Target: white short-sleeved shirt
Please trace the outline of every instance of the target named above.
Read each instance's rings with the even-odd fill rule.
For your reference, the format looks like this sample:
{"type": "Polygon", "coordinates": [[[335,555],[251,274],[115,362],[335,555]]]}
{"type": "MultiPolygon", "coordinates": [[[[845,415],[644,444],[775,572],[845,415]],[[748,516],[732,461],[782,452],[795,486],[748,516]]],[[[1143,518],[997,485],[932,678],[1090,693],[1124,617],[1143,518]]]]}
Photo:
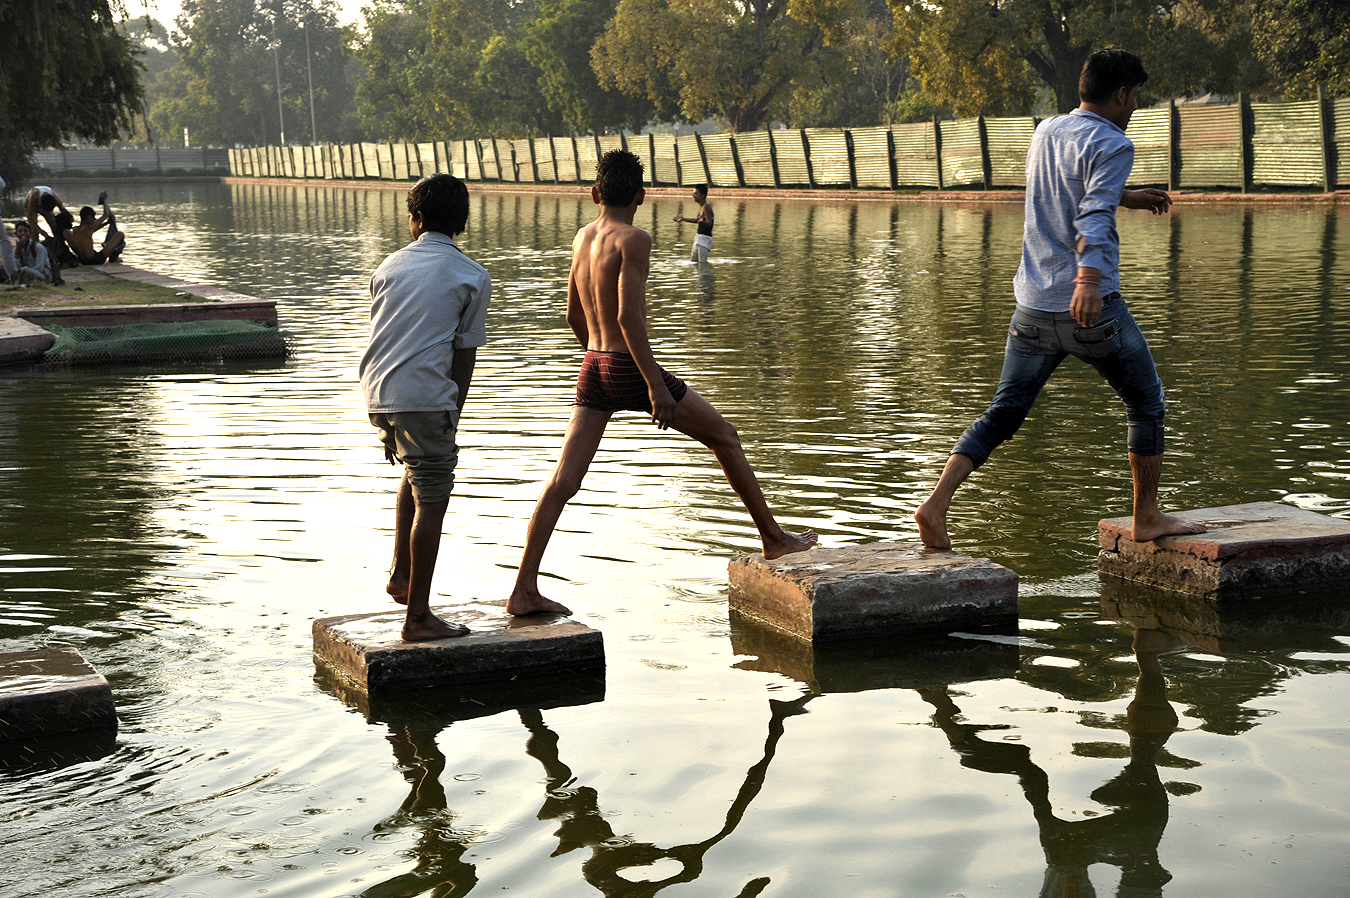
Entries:
{"type": "Polygon", "coordinates": [[[491,278],[485,269],[462,253],[449,236],[438,232],[424,232],[418,240],[388,256],[371,277],[371,337],[360,364],[360,379],[369,413],[383,413],[454,410],[458,408],[457,386],[450,376],[455,349],[478,347],[486,343],[486,317],[491,295],[491,278]]]}

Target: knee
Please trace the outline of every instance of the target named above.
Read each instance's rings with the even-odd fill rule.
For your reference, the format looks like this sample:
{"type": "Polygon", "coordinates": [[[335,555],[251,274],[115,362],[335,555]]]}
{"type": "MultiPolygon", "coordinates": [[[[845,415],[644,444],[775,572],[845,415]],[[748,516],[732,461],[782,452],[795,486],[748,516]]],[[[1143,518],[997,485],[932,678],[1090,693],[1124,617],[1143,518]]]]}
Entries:
{"type": "Polygon", "coordinates": [[[726,449],[730,450],[739,449],[741,445],[737,429],[729,422],[724,419],[711,432],[706,435],[703,441],[707,446],[715,451],[726,449]]]}
{"type": "Polygon", "coordinates": [[[546,483],[542,498],[563,504],[571,500],[581,489],[582,477],[562,472],[556,472],[546,483]]]}

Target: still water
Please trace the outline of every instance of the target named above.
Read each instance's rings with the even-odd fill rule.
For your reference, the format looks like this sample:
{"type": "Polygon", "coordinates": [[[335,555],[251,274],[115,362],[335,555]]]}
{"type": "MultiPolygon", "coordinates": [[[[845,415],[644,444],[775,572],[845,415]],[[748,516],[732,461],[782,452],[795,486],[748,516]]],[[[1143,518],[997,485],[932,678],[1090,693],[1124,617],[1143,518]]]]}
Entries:
{"type": "MultiPolygon", "coordinates": [[[[621,414],[545,557],[545,587],[606,637],[605,683],[545,707],[487,706],[370,721],[316,676],[309,645],[313,617],[383,610],[396,480],[365,418],[354,370],[366,336],[368,273],[407,237],[401,194],[314,187],[118,186],[112,201],[129,236],[128,263],[276,300],[298,353],[280,364],[4,372],[0,386],[0,650],[74,645],[112,681],[121,721],[113,746],[60,745],[39,762],[0,767],[0,896],[653,896],[910,896],[992,895],[1347,896],[1350,880],[1350,592],[1247,620],[1206,621],[1184,641],[1136,627],[1107,614],[1121,592],[1095,574],[1095,521],[1129,512],[1123,414],[1110,390],[1070,359],[1019,434],[962,492],[951,523],[957,550],[1008,565],[1021,574],[1019,634],[813,653],[727,617],[726,561],[757,546],[753,528],[704,448],[621,414]]],[[[655,242],[649,300],[656,353],[735,422],[779,519],[835,545],[917,536],[910,518],[962,429],[985,405],[998,375],[1021,228],[1021,209],[808,200],[717,200],[714,263],[702,272],[685,261],[693,231],[670,222],[690,201],[660,196],[638,211],[655,242]]],[[[1164,502],[1183,509],[1271,499],[1350,518],[1350,213],[1323,208],[1180,208],[1168,219],[1122,213],[1123,263],[1132,309],[1154,345],[1170,401],[1164,502]]],[[[534,499],[561,442],[579,353],[562,319],[571,235],[593,212],[579,196],[476,194],[464,247],[494,275],[494,304],[460,438],[464,447],[434,590],[440,603],[473,603],[507,595],[534,499]]]]}

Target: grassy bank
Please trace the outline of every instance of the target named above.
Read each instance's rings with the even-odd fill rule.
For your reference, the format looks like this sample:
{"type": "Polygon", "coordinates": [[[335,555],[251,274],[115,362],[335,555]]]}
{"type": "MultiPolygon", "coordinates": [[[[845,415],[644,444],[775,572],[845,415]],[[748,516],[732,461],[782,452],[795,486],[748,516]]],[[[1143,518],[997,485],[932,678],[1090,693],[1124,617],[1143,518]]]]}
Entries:
{"type": "Polygon", "coordinates": [[[64,286],[37,285],[26,287],[0,286],[0,315],[12,316],[16,310],[30,308],[178,304],[207,301],[203,297],[175,288],[141,283],[112,276],[96,267],[83,267],[63,270],[62,275],[65,281],[64,286]]]}

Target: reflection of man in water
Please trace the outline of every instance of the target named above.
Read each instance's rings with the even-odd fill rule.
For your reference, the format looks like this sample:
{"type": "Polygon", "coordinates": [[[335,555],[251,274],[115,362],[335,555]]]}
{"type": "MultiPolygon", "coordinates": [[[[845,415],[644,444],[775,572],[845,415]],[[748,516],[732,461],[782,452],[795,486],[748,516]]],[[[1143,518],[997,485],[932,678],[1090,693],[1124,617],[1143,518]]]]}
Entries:
{"type": "Polygon", "coordinates": [[[935,707],[934,719],[960,756],[962,767],[1017,776],[1038,825],[1047,867],[1041,898],[1096,895],[1087,872],[1092,864],[1108,863],[1121,869],[1117,898],[1161,896],[1163,886],[1173,877],[1160,863],[1157,850],[1168,820],[1168,794],[1157,772],[1157,756],[1177,725],[1178,717],[1166,699],[1166,686],[1157,654],[1180,645],[1180,640],[1158,630],[1137,630],[1133,641],[1139,672],[1134,698],[1126,710],[1130,752],[1128,764],[1116,777],[1090,793],[1094,800],[1116,809],[1109,814],[1070,822],[1055,816],[1049,797],[1048,775],[1032,761],[1026,744],[978,739],[982,727],[956,722],[960,711],[944,688],[919,690],[921,697],[935,707]]]}
{"type": "Polygon", "coordinates": [[[951,548],[946,516],[959,485],[1019,429],[1048,378],[1069,354],[1094,367],[1119,394],[1127,408],[1129,460],[1134,484],[1133,539],[1142,543],[1165,535],[1201,532],[1205,527],[1161,512],[1157,500],[1163,453],[1164,393],[1147,343],[1120,295],[1119,242],[1115,220],[1117,206],[1166,214],[1172,199],[1159,189],[1125,190],[1135,150],[1125,133],[1147,75],[1137,55],[1114,49],[1096,52],[1085,62],[1080,79],[1080,108],[1042,123],[1033,134],[1026,165],[1026,212],[1022,259],[1014,284],[1017,305],[1008,334],[1001,379],[990,407],[960,437],[933,492],[915,513],[923,543],[934,550],[951,548]]]}

